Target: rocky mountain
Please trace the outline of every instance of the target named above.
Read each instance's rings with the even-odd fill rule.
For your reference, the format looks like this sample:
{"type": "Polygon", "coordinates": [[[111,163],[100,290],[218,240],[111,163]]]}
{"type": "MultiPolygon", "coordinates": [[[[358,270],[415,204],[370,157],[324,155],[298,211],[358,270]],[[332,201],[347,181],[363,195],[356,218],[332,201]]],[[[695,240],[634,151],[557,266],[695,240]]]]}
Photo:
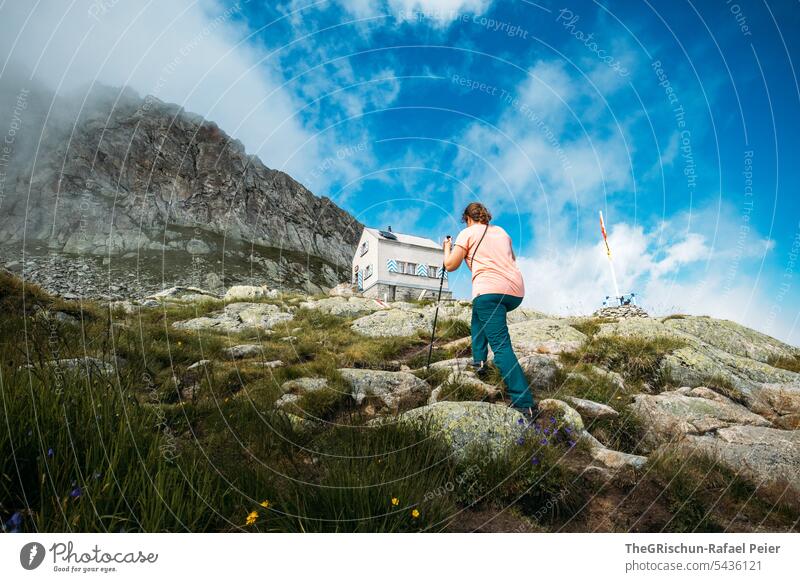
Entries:
{"type": "Polygon", "coordinates": [[[24,244],[27,256],[43,254],[80,258],[95,267],[96,257],[106,257],[106,265],[117,263],[123,272],[135,272],[169,283],[206,283],[191,279],[193,273],[215,271],[218,279],[251,280],[289,289],[316,290],[331,286],[348,277],[351,257],[362,225],[328,198],[316,196],[284,172],[270,169],[212,122],[152,97],[141,98],[129,90],[120,91],[102,87],[92,92],[85,101],[49,95],[40,90],[24,94],[17,125],[21,125],[7,164],[0,219],[0,243],[5,261],[13,260],[24,244]]]}

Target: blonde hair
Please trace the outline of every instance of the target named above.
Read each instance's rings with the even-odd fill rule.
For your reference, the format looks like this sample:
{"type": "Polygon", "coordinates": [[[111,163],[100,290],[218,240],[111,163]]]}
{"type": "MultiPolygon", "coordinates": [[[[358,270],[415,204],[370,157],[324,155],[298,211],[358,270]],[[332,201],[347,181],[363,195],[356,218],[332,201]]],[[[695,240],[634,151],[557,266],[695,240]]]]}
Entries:
{"type": "Polygon", "coordinates": [[[464,210],[462,216],[462,221],[466,222],[468,217],[469,218],[478,223],[484,224],[488,224],[492,218],[492,215],[484,205],[478,202],[471,202],[464,210]]]}

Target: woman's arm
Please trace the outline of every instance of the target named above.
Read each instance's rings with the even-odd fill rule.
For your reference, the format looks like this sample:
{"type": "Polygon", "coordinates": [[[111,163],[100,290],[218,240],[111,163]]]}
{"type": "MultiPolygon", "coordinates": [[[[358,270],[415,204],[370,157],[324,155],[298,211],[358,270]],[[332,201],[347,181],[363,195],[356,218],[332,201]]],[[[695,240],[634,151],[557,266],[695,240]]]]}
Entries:
{"type": "Polygon", "coordinates": [[[459,246],[452,247],[452,239],[447,239],[443,242],[444,258],[444,263],[445,269],[449,272],[456,271],[467,254],[464,248],[459,246]]]}

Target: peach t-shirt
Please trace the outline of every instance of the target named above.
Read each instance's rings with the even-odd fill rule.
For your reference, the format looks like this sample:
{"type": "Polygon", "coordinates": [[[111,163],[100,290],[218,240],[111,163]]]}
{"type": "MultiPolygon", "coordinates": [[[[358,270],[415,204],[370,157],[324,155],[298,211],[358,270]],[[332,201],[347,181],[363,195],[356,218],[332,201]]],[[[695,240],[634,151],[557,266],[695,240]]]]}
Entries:
{"type": "Polygon", "coordinates": [[[467,266],[472,268],[472,297],[493,293],[505,294],[517,297],[524,297],[524,284],[522,276],[517,266],[513,252],[511,238],[500,226],[490,226],[478,248],[473,260],[474,250],[486,229],[486,225],[476,224],[461,231],[456,238],[455,245],[465,249],[467,266]]]}

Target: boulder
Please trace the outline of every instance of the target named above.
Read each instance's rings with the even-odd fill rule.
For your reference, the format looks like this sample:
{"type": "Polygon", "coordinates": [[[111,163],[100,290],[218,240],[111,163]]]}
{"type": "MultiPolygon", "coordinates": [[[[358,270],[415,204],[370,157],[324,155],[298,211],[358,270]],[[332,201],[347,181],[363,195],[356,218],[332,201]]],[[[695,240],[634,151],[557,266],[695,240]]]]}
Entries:
{"type": "Polygon", "coordinates": [[[776,427],[791,430],[800,430],[800,382],[779,384],[769,383],[760,385],[753,391],[754,395],[753,400],[749,405],[750,409],[772,421],[776,427]]]}
{"type": "Polygon", "coordinates": [[[755,485],[776,484],[782,487],[790,487],[795,494],[800,493],[800,431],[789,431],[754,425],[738,425],[719,429],[714,435],[689,435],[682,449],[689,454],[697,450],[712,456],[727,467],[752,481],[755,485]]]}
{"type": "Polygon", "coordinates": [[[195,287],[185,286],[176,286],[158,292],[146,297],[147,300],[153,300],[161,302],[168,301],[194,302],[214,300],[220,299],[217,295],[210,291],[195,287]]]}
{"type": "Polygon", "coordinates": [[[294,317],[292,313],[284,312],[276,305],[260,303],[237,302],[226,305],[224,312],[225,316],[233,319],[237,319],[241,322],[243,327],[251,327],[263,329],[270,329],[279,323],[290,321],[294,317]]]}
{"type": "Polygon", "coordinates": [[[536,353],[519,357],[519,363],[529,380],[531,387],[535,390],[544,390],[553,387],[558,370],[558,366],[556,360],[549,355],[536,353]]]}
{"type": "Polygon", "coordinates": [[[401,415],[397,421],[420,423],[430,428],[434,434],[448,444],[456,458],[463,458],[473,450],[480,450],[492,455],[501,455],[524,434],[524,418],[520,413],[503,404],[494,404],[483,402],[451,402],[445,401],[414,409],[401,415]]]}
{"type": "Polygon", "coordinates": [[[275,368],[282,367],[286,364],[281,360],[271,360],[273,361],[262,362],[258,362],[257,365],[266,368],[270,368],[274,369],[275,368]]]}
{"type": "Polygon", "coordinates": [[[336,296],[315,300],[305,301],[300,304],[300,307],[313,310],[318,310],[333,315],[343,317],[352,317],[358,315],[369,314],[380,310],[387,309],[384,305],[373,299],[358,297],[344,297],[336,296]]]}
{"type": "Polygon", "coordinates": [[[696,386],[705,384],[711,377],[720,377],[730,382],[748,401],[753,395],[753,390],[763,383],[788,383],[800,380],[800,375],[790,371],[776,368],[759,361],[725,352],[710,345],[699,343],[681,348],[668,355],[662,360],[661,367],[675,382],[681,385],[696,386]]]}
{"type": "Polygon", "coordinates": [[[509,330],[514,350],[521,356],[536,353],[550,353],[554,354],[566,351],[572,351],[578,348],[586,339],[585,335],[562,320],[554,319],[531,319],[522,322],[509,325],[509,330]]]}
{"type": "Polygon", "coordinates": [[[549,416],[556,418],[560,425],[567,426],[576,433],[581,434],[584,430],[584,424],[580,414],[566,403],[560,400],[554,399],[545,399],[538,402],[538,407],[542,418],[546,418],[549,416]]]}
{"type": "Polygon", "coordinates": [[[432,317],[426,311],[418,309],[403,309],[391,308],[384,310],[378,311],[369,315],[358,318],[351,324],[351,329],[360,334],[371,337],[388,337],[393,336],[410,337],[422,331],[431,331],[432,317]]]}
{"type": "Polygon", "coordinates": [[[285,381],[281,386],[281,390],[285,395],[286,393],[301,394],[300,395],[324,389],[328,387],[328,381],[326,378],[306,377],[285,381]]]}
{"type": "Polygon", "coordinates": [[[281,396],[275,403],[275,407],[281,410],[287,409],[290,410],[296,410],[295,404],[296,405],[300,399],[300,395],[295,394],[291,393],[288,393],[281,396]]]}
{"type": "Polygon", "coordinates": [[[447,388],[456,385],[467,386],[474,390],[478,400],[484,400],[493,401],[501,396],[501,392],[495,387],[480,380],[473,372],[460,370],[451,372],[445,381],[433,390],[428,400],[428,404],[432,404],[441,400],[443,394],[447,388]]]}
{"type": "Polygon", "coordinates": [[[430,366],[430,370],[441,370],[445,369],[451,372],[460,372],[469,370],[472,359],[467,357],[468,358],[456,358],[434,362],[430,366]]]}
{"type": "Polygon", "coordinates": [[[268,330],[280,323],[292,320],[294,316],[292,313],[282,311],[278,306],[264,303],[237,302],[226,305],[223,311],[210,315],[173,323],[172,326],[177,329],[192,330],[208,330],[223,333],[234,333],[249,328],[268,330]]]}
{"type": "Polygon", "coordinates": [[[259,355],[262,351],[262,346],[259,344],[242,344],[238,345],[232,346],[223,350],[222,352],[225,357],[232,360],[242,359],[259,355]]]}
{"type": "Polygon", "coordinates": [[[614,409],[607,405],[599,403],[590,400],[569,396],[565,398],[575,409],[580,414],[582,418],[587,418],[593,420],[601,420],[615,418],[620,414],[614,409]]]}
{"type": "Polygon", "coordinates": [[[771,426],[767,420],[725,397],[705,388],[687,388],[676,391],[663,392],[657,395],[637,394],[630,406],[632,414],[640,420],[647,430],[642,442],[643,446],[652,450],[660,445],[681,440],[688,435],[701,435],[734,425],[771,426]]]}
{"type": "Polygon", "coordinates": [[[274,298],[279,296],[279,292],[276,290],[271,290],[265,285],[261,286],[243,285],[237,285],[229,288],[224,296],[225,301],[262,298],[274,298]]]}
{"type": "Polygon", "coordinates": [[[339,370],[344,379],[349,383],[352,389],[352,396],[357,405],[361,405],[367,400],[371,403],[376,403],[387,411],[394,413],[425,402],[430,392],[430,386],[425,382],[411,373],[360,369],[350,369],[346,368],[339,370]]]}

